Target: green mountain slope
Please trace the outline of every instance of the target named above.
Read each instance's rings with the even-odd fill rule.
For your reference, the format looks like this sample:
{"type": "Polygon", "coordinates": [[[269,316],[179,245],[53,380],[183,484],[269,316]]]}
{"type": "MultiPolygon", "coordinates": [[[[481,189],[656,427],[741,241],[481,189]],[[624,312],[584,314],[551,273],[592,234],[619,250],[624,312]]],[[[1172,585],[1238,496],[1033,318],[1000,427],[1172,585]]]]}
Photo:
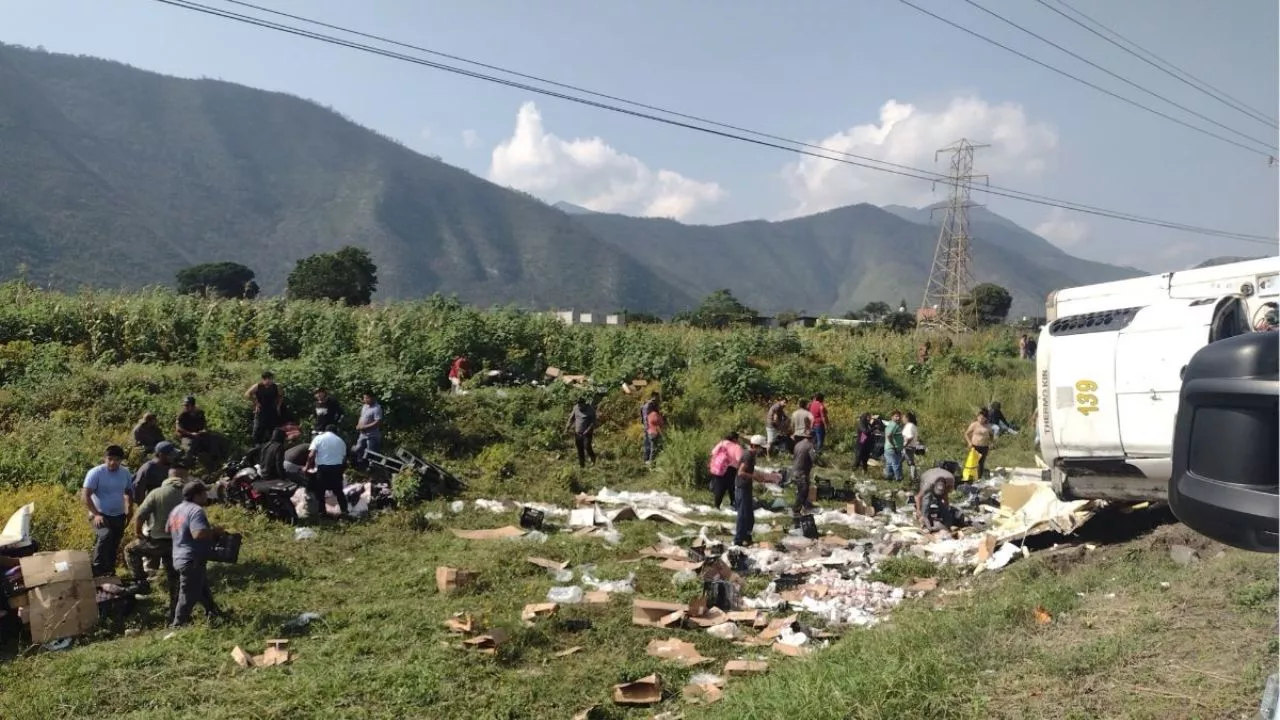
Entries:
{"type": "MultiPolygon", "coordinates": [[[[654,270],[658,275],[700,296],[720,287],[730,288],[743,302],[762,311],[803,310],[809,313],[841,314],[877,300],[896,306],[904,298],[913,309],[921,301],[937,241],[937,228],[903,219],[896,212],[864,204],[781,222],[754,221],[720,226],[690,226],[671,221],[602,214],[574,214],[574,221],[654,270]]],[[[975,239],[972,251],[975,282],[995,282],[1009,289],[1014,298],[1011,317],[1043,315],[1044,296],[1053,289],[1137,276],[1141,272],[1073,258],[1039,237],[994,214],[975,239]]]]}
{"type": "Polygon", "coordinates": [[[265,291],[279,291],[296,258],[352,244],[368,248],[379,267],[380,297],[419,296],[439,291],[484,304],[516,301],[531,306],[567,305],[599,310],[638,306],[665,313],[686,307],[693,299],[590,235],[567,216],[530,197],[495,186],[464,171],[413,152],[309,101],[218,81],[171,78],[106,61],[0,46],[0,225],[0,249],[11,262],[0,263],[0,277],[13,276],[24,263],[31,278],[64,287],[83,285],[127,287],[170,282],[178,269],[199,261],[232,260],[254,268],[265,291]]]}

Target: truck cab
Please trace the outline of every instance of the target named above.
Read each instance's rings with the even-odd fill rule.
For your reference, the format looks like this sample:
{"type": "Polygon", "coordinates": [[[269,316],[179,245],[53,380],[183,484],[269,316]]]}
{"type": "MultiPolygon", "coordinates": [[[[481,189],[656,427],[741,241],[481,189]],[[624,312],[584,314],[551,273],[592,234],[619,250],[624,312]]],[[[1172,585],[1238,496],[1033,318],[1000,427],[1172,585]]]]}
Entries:
{"type": "Polygon", "coordinates": [[[1151,302],[1058,317],[1042,329],[1037,353],[1038,417],[1041,456],[1050,482],[1061,497],[1127,501],[1165,500],[1171,471],[1172,441],[1183,372],[1194,354],[1209,343],[1251,332],[1251,312],[1242,293],[1192,298],[1162,298],[1151,302]]]}

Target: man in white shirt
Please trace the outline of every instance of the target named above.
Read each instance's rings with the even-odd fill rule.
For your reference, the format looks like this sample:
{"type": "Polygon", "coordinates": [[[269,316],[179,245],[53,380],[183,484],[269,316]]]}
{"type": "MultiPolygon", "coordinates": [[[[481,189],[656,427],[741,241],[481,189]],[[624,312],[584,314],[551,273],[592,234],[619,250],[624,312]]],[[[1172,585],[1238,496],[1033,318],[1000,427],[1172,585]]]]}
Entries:
{"type": "Polygon", "coordinates": [[[348,506],[343,486],[343,474],[347,453],[346,442],[336,434],[337,426],[330,424],[311,441],[306,470],[315,472],[315,480],[312,488],[317,498],[320,515],[325,515],[325,493],[330,490],[335,494],[341,513],[345,517],[348,513],[348,506]]]}

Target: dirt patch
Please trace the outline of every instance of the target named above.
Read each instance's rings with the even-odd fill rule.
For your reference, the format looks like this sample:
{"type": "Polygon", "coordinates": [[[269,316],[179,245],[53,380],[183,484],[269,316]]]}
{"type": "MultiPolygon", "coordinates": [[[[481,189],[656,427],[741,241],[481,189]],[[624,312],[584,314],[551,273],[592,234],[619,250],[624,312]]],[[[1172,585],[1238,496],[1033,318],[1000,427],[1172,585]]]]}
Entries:
{"type": "Polygon", "coordinates": [[[1197,552],[1203,559],[1227,550],[1227,547],[1202,535],[1185,525],[1179,523],[1162,527],[1153,531],[1145,540],[1143,544],[1144,549],[1159,552],[1166,552],[1173,546],[1181,545],[1189,547],[1197,552]]]}

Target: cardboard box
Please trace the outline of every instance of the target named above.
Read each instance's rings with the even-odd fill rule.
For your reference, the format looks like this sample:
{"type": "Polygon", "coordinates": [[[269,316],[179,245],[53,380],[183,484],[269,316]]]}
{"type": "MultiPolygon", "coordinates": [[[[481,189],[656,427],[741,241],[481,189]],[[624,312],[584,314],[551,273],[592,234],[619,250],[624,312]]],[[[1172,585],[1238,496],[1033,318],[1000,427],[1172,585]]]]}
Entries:
{"type": "Polygon", "coordinates": [[[689,607],[685,604],[655,601],[637,598],[633,602],[633,624],[642,626],[661,627],[668,627],[680,624],[686,616],[689,607]]]}
{"type": "Polygon", "coordinates": [[[83,634],[96,626],[98,619],[95,588],[89,555],[82,551],[40,552],[19,561],[26,590],[26,618],[33,642],[43,643],[83,634]]]}
{"type": "Polygon", "coordinates": [[[444,566],[436,567],[436,579],[438,591],[442,593],[448,593],[473,583],[475,575],[470,571],[444,566]]]}
{"type": "Polygon", "coordinates": [[[727,662],[724,668],[723,674],[727,676],[734,677],[764,673],[768,670],[768,663],[763,661],[751,661],[736,660],[727,662]]]}
{"type": "Polygon", "coordinates": [[[615,685],[613,689],[613,703],[624,705],[650,705],[660,702],[662,698],[663,686],[657,675],[650,675],[634,682],[615,685]]]}

